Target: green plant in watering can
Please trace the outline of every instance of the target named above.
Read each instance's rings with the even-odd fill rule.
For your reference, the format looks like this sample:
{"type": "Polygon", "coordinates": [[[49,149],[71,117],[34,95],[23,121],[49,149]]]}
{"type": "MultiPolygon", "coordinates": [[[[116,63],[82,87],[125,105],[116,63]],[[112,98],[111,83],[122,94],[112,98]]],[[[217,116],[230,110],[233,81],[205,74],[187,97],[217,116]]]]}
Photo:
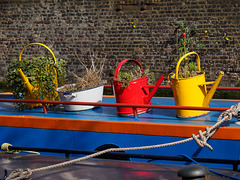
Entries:
{"type": "Polygon", "coordinates": [[[117,80],[118,81],[122,81],[121,87],[124,88],[126,88],[130,82],[130,81],[134,80],[147,76],[148,78],[148,84],[154,84],[155,82],[154,72],[150,72],[150,68],[147,66],[144,72],[144,74],[139,67],[133,68],[126,71],[121,71],[119,72],[119,76],[117,80]]]}
{"type": "MultiPolygon", "coordinates": [[[[24,76],[28,79],[29,83],[33,88],[32,90],[34,99],[39,99],[41,100],[46,99],[50,100],[55,99],[56,95],[56,84],[54,83],[57,73],[57,80],[59,85],[63,84],[65,80],[66,74],[65,65],[66,67],[66,61],[61,59],[56,59],[56,64],[52,57],[42,55],[37,57],[33,57],[29,59],[24,59],[20,61],[16,59],[12,62],[8,69],[7,76],[8,87],[11,89],[16,99],[25,99],[27,95],[27,88],[23,81],[19,71],[21,69],[22,72],[24,72],[24,76]]],[[[27,104],[17,103],[15,108],[22,110],[28,107],[25,105],[27,104]]]]}
{"type": "MultiPolygon", "coordinates": [[[[196,25],[194,23],[194,25],[190,27],[185,25],[186,24],[182,21],[176,21],[177,26],[178,26],[176,30],[176,55],[178,55],[174,58],[176,62],[177,61],[184,55],[188,53],[191,47],[191,46],[195,40],[198,29],[196,25]]],[[[196,61],[192,61],[187,58],[186,57],[183,61],[183,64],[181,68],[180,67],[179,76],[182,78],[192,77],[196,75],[197,75],[197,66],[195,62],[196,61]]],[[[200,48],[204,48],[205,46],[204,44],[200,43],[195,45],[200,48]]]]}

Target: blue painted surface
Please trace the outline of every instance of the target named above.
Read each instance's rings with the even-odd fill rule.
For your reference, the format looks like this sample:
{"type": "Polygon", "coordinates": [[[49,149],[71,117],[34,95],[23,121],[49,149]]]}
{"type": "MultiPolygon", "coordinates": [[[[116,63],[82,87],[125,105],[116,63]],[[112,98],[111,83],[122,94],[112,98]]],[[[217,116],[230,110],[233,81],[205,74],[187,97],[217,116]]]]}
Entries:
{"type": "MultiPolygon", "coordinates": [[[[23,128],[9,127],[0,127],[1,134],[0,139],[1,144],[5,142],[10,143],[16,146],[36,147],[47,148],[72,149],[89,150],[94,150],[98,147],[104,144],[114,144],[120,147],[131,147],[153,145],[167,143],[185,139],[180,137],[160,136],[142,135],[111,133],[85,132],[77,131],[55,130],[23,128]]],[[[120,121],[151,122],[156,123],[179,124],[204,125],[214,125],[221,112],[214,111],[207,115],[200,117],[189,119],[180,119],[176,117],[176,110],[158,109],[154,109],[147,113],[139,115],[135,120],[133,117],[121,117],[117,116],[117,112],[115,107],[101,107],[86,111],[80,112],[65,112],[62,107],[58,106],[52,107],[48,110],[48,113],[44,114],[42,108],[39,108],[31,110],[18,111],[12,107],[11,103],[0,103],[0,115],[20,115],[46,117],[93,120],[106,121],[120,121]]],[[[207,142],[215,149],[211,151],[207,148],[199,148],[196,142],[192,141],[187,143],[174,146],[155,149],[135,151],[129,153],[155,154],[158,155],[176,155],[185,154],[192,157],[202,157],[239,160],[240,141],[228,140],[211,139],[207,142]]],[[[210,107],[230,107],[238,103],[238,101],[211,100],[210,107]]],[[[174,98],[153,98],[152,104],[167,105],[174,105],[174,98]]],[[[224,125],[234,127],[240,127],[237,123],[237,119],[235,117],[229,122],[224,125]]],[[[114,103],[115,101],[113,97],[104,97],[103,102],[114,103]]],[[[138,162],[140,159],[131,159],[138,162]]],[[[149,161],[144,159],[143,161],[149,161]]]]}
{"type": "MultiPolygon", "coordinates": [[[[176,110],[172,109],[152,109],[150,112],[138,115],[138,118],[128,117],[121,117],[117,115],[116,107],[102,107],[94,108],[93,110],[89,110],[80,112],[65,112],[63,108],[59,105],[48,108],[48,113],[43,113],[43,108],[37,108],[30,110],[19,111],[15,109],[12,105],[12,103],[8,103],[0,102],[0,115],[24,115],[31,116],[60,118],[77,119],[93,120],[110,121],[123,121],[150,122],[157,123],[178,124],[201,125],[207,125],[207,126],[215,124],[221,112],[216,111],[212,111],[208,114],[204,116],[188,119],[190,118],[176,118],[176,110]]],[[[229,108],[233,105],[235,105],[240,101],[212,100],[210,103],[209,107],[224,107],[229,108]]],[[[175,105],[173,98],[152,98],[152,105],[175,105]]],[[[238,120],[234,117],[233,120],[225,124],[232,127],[240,127],[239,125],[235,123],[238,120]]],[[[104,97],[102,102],[111,103],[115,103],[114,97],[104,97]]]]}
{"type": "MultiPolygon", "coordinates": [[[[143,135],[135,135],[115,133],[82,132],[74,131],[54,130],[38,129],[24,128],[4,127],[0,127],[1,136],[0,137],[0,142],[1,144],[5,142],[12,144],[15,146],[33,147],[48,148],[71,149],[82,150],[94,150],[98,147],[104,144],[112,144],[116,145],[120,147],[131,147],[161,144],[166,143],[173,142],[184,139],[179,137],[167,137],[143,135]]],[[[184,154],[193,157],[216,158],[224,159],[228,159],[239,160],[240,141],[220,140],[212,139],[208,141],[214,149],[214,151],[211,151],[207,148],[199,148],[195,141],[190,142],[173,146],[154,149],[134,151],[127,151],[131,153],[174,156],[184,154]]],[[[231,165],[216,165],[212,167],[217,167],[232,168],[231,165]]],[[[149,161],[149,159],[130,159],[133,161],[149,161]]],[[[160,161],[156,161],[155,163],[159,163],[160,161]]],[[[163,164],[166,161],[161,161],[163,164]]],[[[48,153],[41,153],[44,154],[50,154],[48,153]]],[[[212,163],[208,166],[211,167],[212,163]]]]}

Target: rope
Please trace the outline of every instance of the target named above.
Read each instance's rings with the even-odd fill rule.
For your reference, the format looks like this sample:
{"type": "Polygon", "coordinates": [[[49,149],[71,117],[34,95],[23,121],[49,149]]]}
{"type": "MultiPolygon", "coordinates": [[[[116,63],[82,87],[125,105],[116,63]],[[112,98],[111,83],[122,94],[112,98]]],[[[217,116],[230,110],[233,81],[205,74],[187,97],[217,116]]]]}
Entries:
{"type": "Polygon", "coordinates": [[[216,123],[216,124],[209,128],[207,127],[205,131],[203,131],[205,132],[199,131],[199,135],[194,135],[193,133],[192,137],[182,140],[174,142],[162,144],[146,146],[137,147],[119,148],[112,148],[97,152],[93,154],[76,159],[61,163],[44,167],[33,169],[27,169],[25,170],[17,169],[10,174],[6,179],[7,180],[20,180],[25,178],[29,178],[30,175],[37,172],[49,170],[56,168],[59,168],[65,166],[70,165],[74,163],[96,157],[109,152],[128,151],[139,150],[143,150],[156,148],[160,148],[185,143],[190,141],[195,140],[197,144],[201,147],[207,146],[210,150],[214,150],[213,149],[207,142],[208,139],[211,138],[218,128],[224,121],[228,121],[232,119],[232,115],[237,117],[237,115],[240,105],[240,103],[236,104],[238,105],[233,106],[229,109],[221,113],[216,123]]]}
{"type": "Polygon", "coordinates": [[[13,171],[6,179],[6,180],[9,179],[15,180],[19,180],[27,178],[32,174],[32,170],[30,169],[23,170],[21,169],[17,169],[13,171]]]}
{"type": "Polygon", "coordinates": [[[203,133],[200,129],[199,134],[197,137],[195,134],[192,134],[192,137],[200,147],[204,147],[205,146],[209,148],[210,150],[214,150],[213,149],[207,142],[207,140],[213,136],[217,130],[220,125],[225,121],[230,121],[232,119],[232,115],[233,116],[237,117],[238,115],[238,111],[240,108],[240,103],[236,104],[238,105],[232,106],[231,107],[231,108],[221,113],[215,125],[214,124],[211,128],[207,127],[205,131],[203,133]],[[199,137],[200,139],[197,138],[199,137]]]}

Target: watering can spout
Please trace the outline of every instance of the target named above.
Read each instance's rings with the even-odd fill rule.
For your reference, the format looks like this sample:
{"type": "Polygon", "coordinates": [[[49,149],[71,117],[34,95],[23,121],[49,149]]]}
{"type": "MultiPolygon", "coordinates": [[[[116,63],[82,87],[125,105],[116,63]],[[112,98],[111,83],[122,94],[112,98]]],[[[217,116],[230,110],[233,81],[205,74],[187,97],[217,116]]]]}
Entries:
{"type": "Polygon", "coordinates": [[[209,104],[217,88],[224,73],[225,72],[221,71],[218,77],[215,81],[216,82],[210,83],[212,82],[206,84],[213,84],[212,88],[210,90],[204,99],[202,106],[205,107],[207,107],[209,104]]]}
{"type": "Polygon", "coordinates": [[[153,96],[162,82],[165,77],[164,75],[161,75],[154,87],[151,91],[149,95],[147,100],[147,104],[149,104],[153,96]]]}
{"type": "Polygon", "coordinates": [[[17,69],[20,74],[21,78],[22,78],[23,82],[26,86],[27,90],[31,93],[32,93],[34,88],[30,83],[28,79],[24,74],[22,70],[19,68],[17,69]]]}

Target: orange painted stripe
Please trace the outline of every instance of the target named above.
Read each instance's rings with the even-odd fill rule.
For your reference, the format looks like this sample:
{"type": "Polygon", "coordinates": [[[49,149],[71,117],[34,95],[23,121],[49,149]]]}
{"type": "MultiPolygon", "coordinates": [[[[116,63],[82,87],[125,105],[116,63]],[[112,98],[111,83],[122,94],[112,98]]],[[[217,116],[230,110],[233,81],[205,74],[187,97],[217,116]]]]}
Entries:
{"type": "MultiPolygon", "coordinates": [[[[156,123],[138,122],[134,122],[126,121],[122,122],[118,121],[103,121],[87,120],[71,119],[49,118],[44,117],[22,116],[16,116],[0,115],[0,126],[15,127],[31,128],[50,129],[63,130],[84,131],[97,132],[116,133],[131,134],[146,135],[165,136],[182,137],[189,138],[193,133],[197,135],[199,130],[204,131],[207,126],[194,125],[186,125],[164,124],[156,123]]],[[[234,127],[220,127],[219,129],[212,138],[217,139],[240,140],[240,128],[234,127]]]]}

